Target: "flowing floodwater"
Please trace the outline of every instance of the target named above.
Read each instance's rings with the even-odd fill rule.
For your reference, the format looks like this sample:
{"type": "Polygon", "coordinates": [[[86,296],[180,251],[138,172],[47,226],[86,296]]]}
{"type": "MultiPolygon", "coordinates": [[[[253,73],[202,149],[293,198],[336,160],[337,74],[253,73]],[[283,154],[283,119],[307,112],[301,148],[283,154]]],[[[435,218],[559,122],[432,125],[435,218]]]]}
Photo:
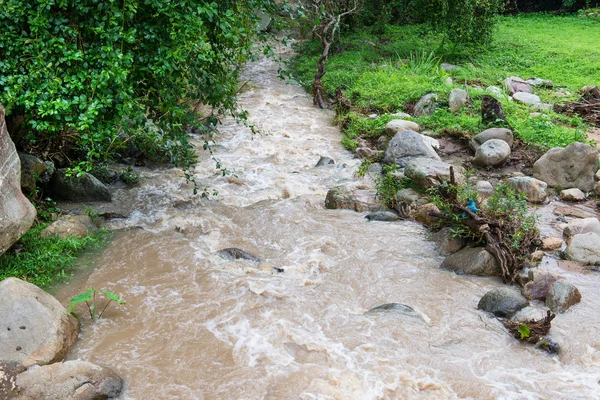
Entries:
{"type": "MultiPolygon", "coordinates": [[[[502,284],[499,279],[458,276],[439,269],[441,261],[422,226],[411,222],[368,222],[362,213],[323,209],[327,188],[346,182],[369,185],[353,175],[359,162],[341,146],[339,129],[331,126],[332,114],[316,109],[302,89],[277,79],[277,63],[264,59],[249,65],[244,78],[250,81],[240,99],[263,134],[253,136],[249,130],[228,119],[220,128],[215,149],[218,159],[235,174],[226,178],[214,172],[214,161],[199,149],[201,161],[194,173],[199,181],[219,191],[217,199],[207,200],[196,197],[178,169],[143,170],[139,188],[116,191],[114,206],[131,208],[129,218],[109,223],[118,230],[111,245],[92,259],[92,265],[56,294],[64,302],[87,286],[122,293],[128,305],[108,310],[106,318],[92,324],[83,317],[81,339],[69,356],[113,367],[127,381],[123,399],[516,399],[600,399],[600,275],[566,268],[548,258],[546,268],[564,275],[580,289],[584,300],[554,321],[551,336],[562,345],[562,355],[551,357],[510,337],[498,321],[475,309],[482,294],[502,284]],[[429,322],[396,314],[363,314],[374,306],[394,302],[408,304],[426,315],[429,322]],[[227,247],[239,247],[260,258],[262,263],[224,260],[215,252],[227,247]],[[336,166],[313,167],[321,154],[336,159],[336,166]]],[[[527,308],[521,315],[540,318],[545,310],[539,305],[527,308]]]]}

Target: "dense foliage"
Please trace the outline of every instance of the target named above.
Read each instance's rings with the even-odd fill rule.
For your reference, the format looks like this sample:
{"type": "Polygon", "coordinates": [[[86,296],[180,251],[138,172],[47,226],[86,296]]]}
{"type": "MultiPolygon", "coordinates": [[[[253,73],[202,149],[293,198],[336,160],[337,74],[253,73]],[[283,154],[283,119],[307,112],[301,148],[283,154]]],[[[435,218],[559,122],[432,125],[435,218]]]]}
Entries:
{"type": "Polygon", "coordinates": [[[87,168],[93,161],[107,159],[126,149],[141,147],[169,161],[182,161],[190,156],[184,133],[187,126],[200,124],[194,108],[199,104],[211,106],[221,112],[236,113],[235,98],[239,66],[249,59],[254,41],[258,34],[256,10],[272,12],[275,4],[270,0],[179,0],[5,0],[0,3],[0,99],[10,114],[14,136],[22,147],[24,143],[50,158],[74,158],[87,161],[87,168]]]}

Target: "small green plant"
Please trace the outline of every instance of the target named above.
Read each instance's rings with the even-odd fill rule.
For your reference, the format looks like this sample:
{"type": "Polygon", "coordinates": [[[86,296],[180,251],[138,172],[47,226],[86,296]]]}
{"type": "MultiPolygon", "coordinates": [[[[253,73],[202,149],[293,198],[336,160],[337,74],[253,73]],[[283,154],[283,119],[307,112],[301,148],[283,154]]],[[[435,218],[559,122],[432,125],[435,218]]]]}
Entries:
{"type": "Polygon", "coordinates": [[[138,183],[139,183],[140,176],[138,172],[134,170],[129,166],[128,168],[121,171],[120,174],[120,178],[128,185],[134,185],[138,183]]]}
{"type": "Polygon", "coordinates": [[[94,209],[89,206],[85,206],[83,209],[83,213],[89,216],[92,221],[95,221],[99,216],[99,215],[94,209]]]}
{"type": "Polygon", "coordinates": [[[520,335],[520,340],[524,340],[530,337],[531,333],[530,329],[527,325],[523,324],[519,327],[518,332],[520,335]]]}
{"type": "Polygon", "coordinates": [[[91,288],[86,291],[74,297],[70,301],[70,305],[66,310],[71,313],[80,304],[85,303],[88,309],[91,320],[94,320],[100,319],[110,304],[114,302],[119,305],[123,305],[126,304],[120,296],[112,292],[105,290],[102,291],[91,288]],[[103,295],[107,301],[101,311],[98,312],[99,307],[98,306],[100,301],[97,297],[97,293],[103,295]]]}
{"type": "Polygon", "coordinates": [[[398,171],[396,164],[390,165],[383,165],[382,176],[376,179],[376,185],[377,195],[381,202],[389,207],[394,208],[396,205],[396,194],[401,190],[405,188],[409,185],[410,181],[405,178],[400,178],[394,173],[398,171]]]}

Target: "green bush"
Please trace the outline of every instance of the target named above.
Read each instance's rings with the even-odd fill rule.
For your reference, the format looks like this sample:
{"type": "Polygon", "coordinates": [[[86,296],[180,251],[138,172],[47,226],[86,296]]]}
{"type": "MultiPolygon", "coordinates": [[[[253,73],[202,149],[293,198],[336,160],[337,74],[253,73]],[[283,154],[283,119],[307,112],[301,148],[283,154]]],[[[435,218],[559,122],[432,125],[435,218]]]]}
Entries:
{"type": "Polygon", "coordinates": [[[0,8],[0,101],[14,120],[24,117],[25,125],[19,130],[27,133],[24,139],[32,145],[49,142],[61,151],[72,147],[77,158],[88,162],[108,159],[124,150],[127,142],[144,142],[138,138],[151,131],[160,132],[162,142],[172,145],[169,154],[173,160],[190,153],[185,134],[186,126],[200,124],[194,107],[201,103],[222,112],[237,114],[235,99],[239,66],[250,58],[254,39],[258,36],[256,10],[274,11],[273,0],[194,0],[188,1],[140,0],[5,0],[0,8]]]}

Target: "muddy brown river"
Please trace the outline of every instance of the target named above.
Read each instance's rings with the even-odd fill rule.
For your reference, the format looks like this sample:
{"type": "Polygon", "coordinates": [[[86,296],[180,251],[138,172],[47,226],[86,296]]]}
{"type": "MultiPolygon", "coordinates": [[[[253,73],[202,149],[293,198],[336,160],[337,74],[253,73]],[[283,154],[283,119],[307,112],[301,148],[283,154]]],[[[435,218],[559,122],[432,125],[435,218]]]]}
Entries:
{"type": "MultiPolygon", "coordinates": [[[[600,399],[600,274],[564,268],[555,260],[545,258],[544,267],[567,277],[582,292],[582,302],[555,319],[550,336],[562,345],[561,356],[549,356],[508,336],[500,322],[476,309],[480,297],[489,290],[502,285],[500,279],[458,276],[438,268],[442,260],[424,228],[413,222],[368,222],[362,212],[323,209],[326,190],[344,182],[370,183],[354,176],[359,161],[341,146],[339,128],[332,126],[332,114],[313,107],[310,97],[298,86],[277,79],[277,64],[265,58],[248,66],[243,78],[249,82],[240,100],[263,135],[255,135],[232,120],[226,120],[217,137],[216,156],[234,175],[225,178],[214,171],[215,164],[198,143],[201,160],[194,173],[198,181],[220,192],[217,197],[206,200],[194,195],[178,169],[140,170],[142,177],[139,187],[115,192],[115,205],[128,208],[129,218],[111,221],[109,226],[118,231],[109,247],[82,260],[82,268],[70,283],[58,289],[57,296],[64,303],[88,286],[120,293],[128,304],[110,309],[104,318],[93,324],[83,316],[80,340],[68,359],[82,359],[114,368],[127,381],[123,399],[600,399]],[[383,303],[406,303],[424,314],[429,322],[396,314],[363,315],[366,311],[383,303]],[[261,263],[225,260],[215,253],[228,247],[238,247],[262,259],[261,263]],[[335,159],[335,166],[314,168],[321,155],[335,159]]],[[[541,318],[545,309],[538,301],[518,315],[541,318]]]]}

